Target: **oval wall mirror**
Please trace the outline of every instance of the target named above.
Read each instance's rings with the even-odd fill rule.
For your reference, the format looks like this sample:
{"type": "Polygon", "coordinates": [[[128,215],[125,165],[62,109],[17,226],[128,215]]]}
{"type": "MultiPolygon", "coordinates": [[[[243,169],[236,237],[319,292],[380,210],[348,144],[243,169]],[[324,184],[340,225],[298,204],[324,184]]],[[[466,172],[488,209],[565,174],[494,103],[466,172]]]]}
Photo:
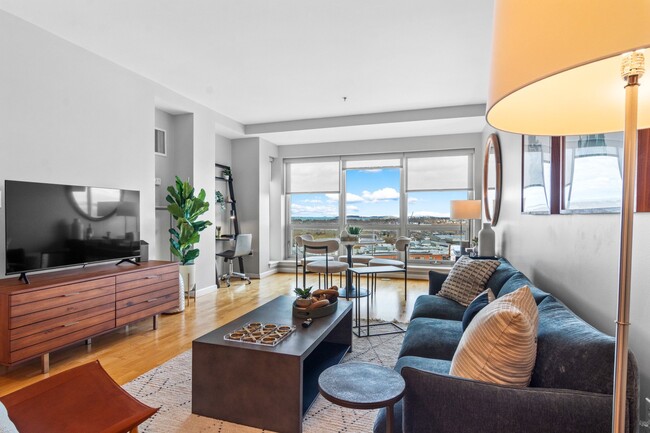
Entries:
{"type": "Polygon", "coordinates": [[[492,226],[496,226],[499,215],[501,195],[501,185],[502,171],[500,146],[497,134],[491,134],[487,140],[484,154],[483,177],[483,206],[485,218],[492,226]]]}
{"type": "Polygon", "coordinates": [[[118,189],[114,189],[90,187],[68,187],[68,196],[76,211],[86,218],[93,221],[100,221],[106,219],[115,214],[122,197],[122,191],[118,189]]]}

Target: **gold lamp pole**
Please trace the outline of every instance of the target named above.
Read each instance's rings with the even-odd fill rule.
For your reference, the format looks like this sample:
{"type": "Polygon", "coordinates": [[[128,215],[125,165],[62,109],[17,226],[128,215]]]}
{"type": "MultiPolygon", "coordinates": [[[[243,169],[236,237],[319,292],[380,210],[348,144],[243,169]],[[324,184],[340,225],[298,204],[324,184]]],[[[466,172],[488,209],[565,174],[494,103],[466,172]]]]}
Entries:
{"type": "Polygon", "coordinates": [[[487,119],[494,128],[521,134],[557,136],[591,134],[625,130],[619,270],[619,280],[614,375],[612,432],[625,432],[626,400],[633,226],[638,128],[650,128],[650,86],[639,87],[644,70],[644,60],[642,50],[650,46],[650,1],[640,0],[541,0],[532,2],[517,0],[496,0],[495,5],[492,63],[487,119]]]}

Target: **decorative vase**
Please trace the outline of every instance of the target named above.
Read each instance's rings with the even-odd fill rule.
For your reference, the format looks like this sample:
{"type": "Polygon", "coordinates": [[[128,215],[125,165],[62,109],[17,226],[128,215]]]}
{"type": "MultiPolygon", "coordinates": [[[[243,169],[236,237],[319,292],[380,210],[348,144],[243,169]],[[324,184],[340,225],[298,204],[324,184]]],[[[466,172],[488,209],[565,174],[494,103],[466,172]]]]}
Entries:
{"type": "Polygon", "coordinates": [[[163,313],[164,314],[169,314],[183,312],[185,309],[185,289],[184,282],[182,276],[179,271],[179,296],[178,303],[177,307],[174,308],[163,313]]]}
{"type": "Polygon", "coordinates": [[[478,236],[479,240],[478,245],[478,255],[482,257],[493,257],[496,255],[495,248],[495,233],[492,228],[490,223],[483,223],[483,228],[479,231],[478,236]]]}
{"type": "Polygon", "coordinates": [[[192,296],[193,292],[195,297],[196,295],[195,267],[194,263],[190,265],[180,265],[179,270],[180,274],[183,279],[185,291],[188,297],[192,296]]]}

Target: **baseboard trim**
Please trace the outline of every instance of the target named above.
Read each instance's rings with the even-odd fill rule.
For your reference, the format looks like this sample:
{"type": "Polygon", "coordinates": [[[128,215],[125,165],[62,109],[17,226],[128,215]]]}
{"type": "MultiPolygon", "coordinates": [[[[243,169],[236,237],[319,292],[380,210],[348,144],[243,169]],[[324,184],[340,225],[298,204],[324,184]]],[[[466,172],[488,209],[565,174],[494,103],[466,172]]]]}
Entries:
{"type": "Polygon", "coordinates": [[[196,296],[197,298],[201,296],[216,292],[218,288],[217,284],[209,286],[199,289],[196,290],[196,296]]]}

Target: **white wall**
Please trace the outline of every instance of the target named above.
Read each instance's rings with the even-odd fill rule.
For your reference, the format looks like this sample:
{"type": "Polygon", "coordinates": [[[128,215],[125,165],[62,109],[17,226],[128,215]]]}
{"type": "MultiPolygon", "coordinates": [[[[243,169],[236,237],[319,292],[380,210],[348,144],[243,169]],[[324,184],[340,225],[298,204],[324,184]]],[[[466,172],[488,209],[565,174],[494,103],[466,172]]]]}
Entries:
{"type": "MultiPolygon", "coordinates": [[[[126,70],[90,54],[8,14],[0,11],[0,57],[2,61],[0,73],[0,181],[11,179],[51,183],[84,184],[129,189],[140,191],[141,238],[149,240],[154,238],[154,196],[152,187],[154,175],[154,156],[151,143],[154,126],[153,89],[149,86],[143,86],[139,78],[126,70]]],[[[4,248],[0,248],[0,264],[3,274],[5,262],[4,248]]],[[[0,212],[0,227],[4,225],[4,207],[0,212]]],[[[0,244],[4,245],[4,231],[0,231],[0,244]]]]}
{"type": "Polygon", "coordinates": [[[269,263],[272,257],[272,237],[271,233],[273,229],[270,221],[271,209],[270,201],[276,199],[271,196],[271,191],[279,191],[278,186],[272,187],[272,164],[269,159],[278,157],[278,148],[274,144],[259,138],[248,138],[232,140],[232,159],[233,181],[237,202],[237,209],[241,233],[253,233],[253,256],[244,258],[244,264],[246,273],[256,277],[262,276],[270,270],[269,263]]]}
{"type": "MultiPolygon", "coordinates": [[[[212,205],[214,194],[215,137],[217,133],[242,133],[242,125],[189,100],[155,83],[0,10],[0,101],[0,181],[11,179],[55,183],[82,184],[139,190],[141,203],[141,238],[148,241],[155,249],[157,241],[154,235],[156,195],[153,139],[155,109],[184,114],[174,116],[176,124],[172,143],[176,149],[185,149],[178,156],[178,172],[191,179],[197,189],[204,188],[212,205]]],[[[201,255],[197,263],[197,285],[199,289],[215,286],[213,225],[204,232],[200,243],[201,255]]],[[[0,270],[4,272],[4,249],[0,249],[0,270]]],[[[4,207],[0,212],[0,226],[4,225],[4,207]]],[[[214,221],[214,212],[212,208],[206,217],[214,221]]],[[[0,235],[0,244],[4,243],[4,231],[0,235]]]]}
{"type": "MultiPolygon", "coordinates": [[[[498,132],[502,150],[503,172],[503,195],[499,220],[495,230],[497,237],[497,251],[530,278],[536,285],[560,299],[585,320],[603,332],[614,336],[618,287],[617,283],[620,215],[521,215],[521,135],[498,132]]],[[[650,243],[650,213],[635,214],[634,227],[634,239],[630,345],[637,358],[641,375],[641,396],[650,395],[650,287],[647,283],[650,278],[650,269],[647,265],[650,255],[650,249],[644,247],[650,243]]],[[[493,130],[487,128],[483,135],[483,142],[493,130]]]]}

